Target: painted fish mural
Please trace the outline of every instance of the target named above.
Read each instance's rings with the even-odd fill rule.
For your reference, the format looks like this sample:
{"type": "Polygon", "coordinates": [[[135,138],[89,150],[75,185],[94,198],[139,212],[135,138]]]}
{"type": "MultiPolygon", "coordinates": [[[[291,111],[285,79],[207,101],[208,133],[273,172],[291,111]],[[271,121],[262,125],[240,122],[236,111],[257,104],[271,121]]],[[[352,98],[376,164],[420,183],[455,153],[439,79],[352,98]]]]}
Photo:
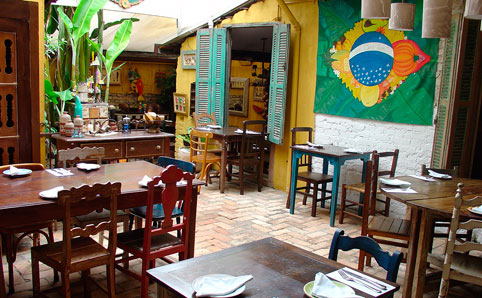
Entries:
{"type": "Polygon", "coordinates": [[[388,20],[362,20],[354,24],[353,28],[347,31],[329,50],[333,72],[353,94],[354,98],[359,100],[366,107],[372,107],[385,99],[404,83],[408,76],[416,72],[432,59],[424,53],[414,41],[407,39],[402,31],[388,30],[388,20]]]}

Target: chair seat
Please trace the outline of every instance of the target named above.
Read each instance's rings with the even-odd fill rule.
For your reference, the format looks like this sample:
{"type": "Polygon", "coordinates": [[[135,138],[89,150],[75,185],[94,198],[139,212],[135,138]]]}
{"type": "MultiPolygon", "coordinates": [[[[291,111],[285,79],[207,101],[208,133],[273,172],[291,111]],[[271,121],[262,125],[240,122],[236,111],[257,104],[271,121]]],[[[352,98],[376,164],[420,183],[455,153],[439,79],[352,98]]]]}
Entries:
{"type": "MultiPolygon", "coordinates": [[[[453,252],[452,258],[451,269],[460,272],[460,273],[477,277],[482,277],[482,258],[480,257],[453,252]]],[[[443,268],[445,255],[435,254],[429,254],[427,258],[428,262],[438,267],[443,268]]]]}
{"type": "Polygon", "coordinates": [[[410,220],[403,219],[399,218],[394,218],[382,216],[369,216],[368,223],[368,234],[371,234],[371,232],[377,232],[381,237],[383,234],[392,235],[396,235],[408,240],[409,236],[410,224],[410,220]]]}
{"type": "MultiPolygon", "coordinates": [[[[155,221],[158,221],[163,220],[165,216],[164,211],[162,204],[157,204],[153,206],[153,218],[151,218],[155,221]]],[[[146,217],[146,211],[147,207],[146,206],[143,206],[139,207],[131,208],[130,211],[133,215],[144,218],[146,217]]],[[[173,210],[172,214],[172,218],[178,217],[183,215],[183,211],[179,208],[175,207],[173,210]]]]}
{"type": "Polygon", "coordinates": [[[333,180],[333,176],[331,175],[321,173],[317,172],[299,172],[298,175],[298,180],[307,181],[309,181],[313,183],[323,183],[332,182],[333,180]]]}
{"type": "MultiPolygon", "coordinates": [[[[356,191],[362,193],[366,192],[365,191],[365,185],[364,183],[360,183],[358,184],[349,184],[345,185],[345,188],[348,190],[356,191]]],[[[381,194],[381,191],[379,187],[377,187],[377,194],[381,194]]]]}
{"type": "MultiPolygon", "coordinates": [[[[236,156],[231,156],[227,158],[227,163],[233,165],[240,165],[240,156],[238,155],[236,156]]],[[[255,165],[259,163],[259,158],[245,158],[244,160],[243,158],[243,163],[246,165],[255,165]]]]}
{"type": "MultiPolygon", "coordinates": [[[[94,224],[104,220],[109,220],[110,216],[110,211],[106,209],[102,209],[104,210],[101,212],[94,211],[85,215],[77,216],[72,219],[72,222],[77,225],[83,226],[87,224],[94,224]]],[[[118,221],[123,221],[119,219],[123,217],[124,217],[128,219],[128,215],[127,213],[120,210],[119,211],[118,209],[117,214],[118,221]]]]}
{"type": "MultiPolygon", "coordinates": [[[[71,267],[71,272],[81,271],[92,267],[92,264],[98,263],[101,264],[106,264],[109,257],[108,251],[101,245],[90,237],[78,237],[71,240],[71,256],[72,260],[71,267]]],[[[32,255],[35,255],[36,259],[54,268],[58,268],[63,259],[62,240],[54,243],[33,247],[31,249],[32,255]]]]}
{"type": "MultiPolygon", "coordinates": [[[[118,241],[118,246],[122,249],[131,248],[127,250],[131,253],[133,248],[136,251],[142,251],[143,247],[144,235],[144,228],[142,228],[118,234],[117,243],[118,241]]],[[[152,236],[151,241],[151,252],[162,248],[180,244],[183,242],[178,238],[170,234],[162,234],[158,235],[152,236]]]]}
{"type": "MultiPolygon", "coordinates": [[[[220,156],[210,152],[207,153],[206,162],[209,163],[220,162],[221,160],[220,156]]],[[[192,162],[203,162],[204,159],[203,155],[196,155],[192,156],[192,162]]]]}

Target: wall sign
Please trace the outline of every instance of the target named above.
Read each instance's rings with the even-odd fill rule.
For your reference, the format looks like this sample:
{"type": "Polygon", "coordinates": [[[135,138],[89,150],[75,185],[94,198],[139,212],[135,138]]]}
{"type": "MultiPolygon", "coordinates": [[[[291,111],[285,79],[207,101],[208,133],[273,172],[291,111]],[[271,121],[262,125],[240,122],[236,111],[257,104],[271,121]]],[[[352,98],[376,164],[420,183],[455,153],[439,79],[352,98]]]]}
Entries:
{"type": "MultiPolygon", "coordinates": [[[[431,125],[432,121],[436,63],[438,48],[438,39],[421,39],[421,14],[416,14],[414,31],[410,32],[388,30],[388,20],[378,20],[360,19],[360,1],[342,1],[319,1],[319,29],[317,77],[314,112],[342,116],[412,124],[431,125]]],[[[417,0],[417,7],[422,7],[422,0],[417,0]]]]}
{"type": "Polygon", "coordinates": [[[231,83],[229,94],[229,114],[234,115],[246,117],[248,116],[249,87],[249,78],[243,78],[233,77],[230,79],[231,83]]]}

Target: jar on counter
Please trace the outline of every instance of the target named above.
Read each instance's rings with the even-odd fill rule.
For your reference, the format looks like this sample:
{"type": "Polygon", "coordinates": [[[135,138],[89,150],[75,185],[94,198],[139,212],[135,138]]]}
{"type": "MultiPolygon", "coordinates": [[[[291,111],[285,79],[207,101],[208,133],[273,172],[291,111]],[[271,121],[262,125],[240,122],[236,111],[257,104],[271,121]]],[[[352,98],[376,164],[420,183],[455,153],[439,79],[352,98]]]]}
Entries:
{"type": "Polygon", "coordinates": [[[74,133],[74,129],[75,127],[73,122],[71,121],[69,121],[65,124],[64,129],[65,136],[70,137],[72,137],[74,133]]]}
{"type": "Polygon", "coordinates": [[[61,135],[65,135],[65,126],[71,119],[70,115],[66,112],[64,112],[59,118],[59,132],[61,135]]]}
{"type": "Polygon", "coordinates": [[[76,137],[83,137],[83,126],[84,122],[80,116],[78,115],[77,115],[73,122],[74,124],[74,131],[73,136],[76,137]]]}

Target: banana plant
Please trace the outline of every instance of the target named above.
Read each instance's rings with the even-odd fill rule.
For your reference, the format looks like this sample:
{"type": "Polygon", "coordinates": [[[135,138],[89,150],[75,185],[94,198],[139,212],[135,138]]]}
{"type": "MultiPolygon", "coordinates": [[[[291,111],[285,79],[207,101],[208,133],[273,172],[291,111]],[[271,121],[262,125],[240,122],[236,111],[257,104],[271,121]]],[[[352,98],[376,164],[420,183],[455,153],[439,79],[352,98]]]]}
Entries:
{"type": "Polygon", "coordinates": [[[77,62],[80,50],[85,53],[85,48],[79,50],[79,44],[85,46],[85,42],[80,42],[84,35],[88,34],[92,17],[101,9],[102,9],[108,0],[81,0],[76,9],[72,20],[64,13],[61,7],[57,8],[58,15],[65,27],[68,38],[71,45],[72,53],[72,67],[70,79],[71,79],[71,86],[75,91],[76,87],[76,80],[78,76],[77,62]]]}
{"type": "Polygon", "coordinates": [[[123,21],[117,30],[113,40],[107,48],[105,57],[101,49],[101,45],[89,39],[88,40],[92,47],[96,52],[101,59],[105,68],[106,72],[106,90],[104,100],[104,102],[108,103],[110,81],[111,73],[115,70],[121,67],[122,65],[113,69],[113,65],[118,56],[122,53],[129,43],[130,38],[132,29],[132,21],[129,19],[123,21]]]}

